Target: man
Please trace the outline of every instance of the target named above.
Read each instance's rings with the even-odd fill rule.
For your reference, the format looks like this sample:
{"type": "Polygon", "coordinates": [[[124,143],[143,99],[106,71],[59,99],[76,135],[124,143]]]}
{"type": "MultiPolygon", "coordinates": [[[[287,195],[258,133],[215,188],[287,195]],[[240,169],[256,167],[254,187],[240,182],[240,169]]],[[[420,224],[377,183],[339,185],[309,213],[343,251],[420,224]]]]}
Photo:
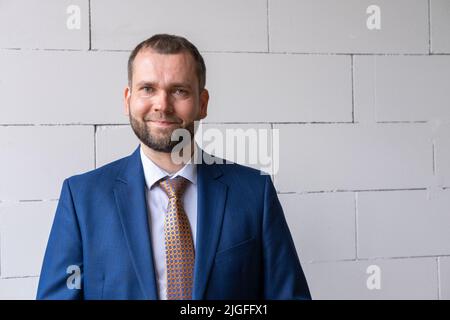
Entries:
{"type": "Polygon", "coordinates": [[[194,154],[183,149],[185,161],[174,161],[173,152],[178,141],[173,141],[172,132],[182,129],[190,133],[191,152],[197,150],[193,137],[194,122],[206,118],[209,95],[205,88],[206,68],[202,57],[195,46],[182,37],[162,34],[154,36],[138,45],[131,54],[128,64],[129,83],[125,91],[125,112],[129,117],[132,128],[141,143],[132,155],[87,173],[69,178],[64,181],[60,198],[45,255],[37,295],[37,299],[310,299],[308,287],[278,198],[270,177],[257,170],[236,164],[225,164],[219,159],[200,151],[201,157],[209,157],[209,161],[197,164],[194,154]]]}

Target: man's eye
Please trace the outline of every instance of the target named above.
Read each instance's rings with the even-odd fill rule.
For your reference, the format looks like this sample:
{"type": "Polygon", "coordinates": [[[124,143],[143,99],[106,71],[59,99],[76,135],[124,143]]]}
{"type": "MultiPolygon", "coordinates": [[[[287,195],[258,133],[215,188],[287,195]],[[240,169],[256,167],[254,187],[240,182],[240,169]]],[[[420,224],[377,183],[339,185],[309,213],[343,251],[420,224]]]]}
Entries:
{"type": "Polygon", "coordinates": [[[142,89],[145,93],[149,93],[153,91],[153,88],[151,87],[143,87],[142,89]]]}
{"type": "Polygon", "coordinates": [[[180,88],[176,88],[178,89],[174,89],[176,90],[174,91],[176,95],[180,95],[185,96],[188,94],[188,91],[180,88]]]}

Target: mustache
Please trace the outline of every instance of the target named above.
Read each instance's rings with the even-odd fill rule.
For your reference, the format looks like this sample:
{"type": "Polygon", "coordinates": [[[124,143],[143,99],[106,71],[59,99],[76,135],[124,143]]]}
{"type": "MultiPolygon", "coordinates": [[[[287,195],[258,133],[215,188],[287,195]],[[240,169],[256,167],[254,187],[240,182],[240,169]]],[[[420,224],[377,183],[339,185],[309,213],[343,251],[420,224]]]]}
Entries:
{"type": "Polygon", "coordinates": [[[176,118],[166,117],[160,114],[158,115],[152,115],[145,118],[144,117],[144,121],[162,121],[166,122],[181,123],[181,121],[180,120],[176,118]]]}

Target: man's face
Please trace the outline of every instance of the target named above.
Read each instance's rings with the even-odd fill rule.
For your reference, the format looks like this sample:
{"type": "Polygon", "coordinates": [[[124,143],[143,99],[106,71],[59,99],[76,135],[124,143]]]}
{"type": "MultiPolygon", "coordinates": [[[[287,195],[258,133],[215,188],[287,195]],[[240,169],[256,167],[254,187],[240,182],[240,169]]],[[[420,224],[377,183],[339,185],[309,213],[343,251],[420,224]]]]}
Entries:
{"type": "Polygon", "coordinates": [[[148,147],[156,151],[165,152],[170,152],[179,141],[171,141],[172,132],[178,128],[188,129],[193,139],[194,129],[194,121],[205,118],[207,114],[207,106],[209,97],[206,88],[199,93],[199,85],[195,69],[195,61],[189,53],[167,54],[159,54],[147,49],[139,51],[134,61],[131,87],[125,88],[125,113],[129,116],[132,129],[141,141],[148,147]]]}

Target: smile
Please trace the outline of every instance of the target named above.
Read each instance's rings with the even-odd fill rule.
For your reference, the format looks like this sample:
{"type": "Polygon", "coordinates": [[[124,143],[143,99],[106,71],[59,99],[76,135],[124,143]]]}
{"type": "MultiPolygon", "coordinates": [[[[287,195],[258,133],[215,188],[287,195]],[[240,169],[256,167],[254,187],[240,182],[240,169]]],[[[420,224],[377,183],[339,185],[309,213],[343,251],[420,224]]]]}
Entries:
{"type": "Polygon", "coordinates": [[[159,121],[158,121],[150,121],[152,124],[160,127],[169,127],[174,126],[179,124],[176,122],[159,121]]]}

